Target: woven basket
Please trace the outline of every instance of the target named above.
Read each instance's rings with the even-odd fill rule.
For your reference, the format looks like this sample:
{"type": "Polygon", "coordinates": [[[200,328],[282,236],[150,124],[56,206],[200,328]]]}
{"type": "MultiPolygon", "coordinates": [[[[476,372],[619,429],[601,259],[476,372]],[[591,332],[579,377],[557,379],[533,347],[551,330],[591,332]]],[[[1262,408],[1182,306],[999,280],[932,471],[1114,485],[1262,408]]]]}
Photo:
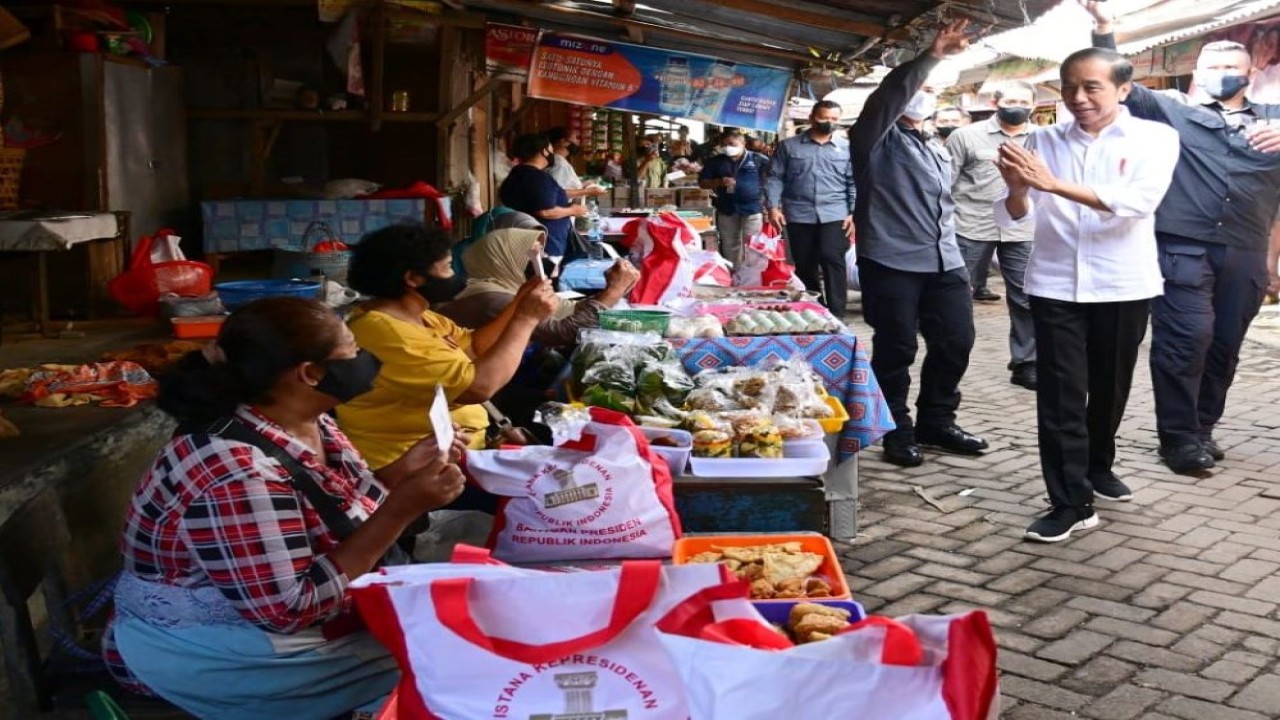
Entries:
{"type": "Polygon", "coordinates": [[[0,49],[8,48],[26,41],[30,38],[30,30],[15,17],[0,5],[0,49]]]}
{"type": "Polygon", "coordinates": [[[0,148],[0,211],[18,209],[18,196],[21,176],[26,150],[13,148],[0,148]]]}
{"type": "Polygon", "coordinates": [[[274,278],[281,279],[296,278],[306,280],[310,278],[313,271],[320,271],[330,280],[345,284],[352,255],[351,251],[315,252],[311,250],[320,242],[343,239],[327,224],[321,221],[316,221],[309,224],[304,233],[301,248],[275,248],[272,274],[274,278]]]}

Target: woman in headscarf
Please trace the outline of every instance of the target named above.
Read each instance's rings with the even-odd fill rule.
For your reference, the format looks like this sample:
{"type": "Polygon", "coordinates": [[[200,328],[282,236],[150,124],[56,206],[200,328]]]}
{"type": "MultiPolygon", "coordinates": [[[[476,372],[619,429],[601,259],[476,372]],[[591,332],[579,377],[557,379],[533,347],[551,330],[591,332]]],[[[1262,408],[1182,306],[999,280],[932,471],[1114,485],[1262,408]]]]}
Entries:
{"type": "MultiPolygon", "coordinates": [[[[440,308],[439,312],[463,327],[482,327],[504,312],[516,297],[517,292],[528,281],[527,274],[531,264],[531,252],[542,247],[546,237],[543,231],[511,227],[490,232],[462,253],[462,261],[468,279],[465,288],[449,303],[440,308]]],[[[544,346],[559,347],[576,345],[579,329],[599,327],[598,313],[617,304],[638,280],[639,273],[627,260],[620,260],[605,273],[606,287],[597,296],[575,303],[562,301],[551,317],[540,322],[533,332],[532,341],[544,346]]]]}

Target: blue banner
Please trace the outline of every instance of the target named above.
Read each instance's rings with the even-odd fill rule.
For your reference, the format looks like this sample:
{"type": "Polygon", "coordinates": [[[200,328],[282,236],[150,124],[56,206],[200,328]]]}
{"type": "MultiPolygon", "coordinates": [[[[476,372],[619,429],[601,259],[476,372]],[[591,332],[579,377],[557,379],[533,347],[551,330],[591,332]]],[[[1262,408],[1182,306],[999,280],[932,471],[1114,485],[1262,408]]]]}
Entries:
{"type": "Polygon", "coordinates": [[[792,78],[791,71],[744,64],[698,55],[555,33],[544,33],[537,44],[530,69],[529,94],[538,98],[659,115],[681,117],[720,125],[772,132],[778,132],[792,78]]]}

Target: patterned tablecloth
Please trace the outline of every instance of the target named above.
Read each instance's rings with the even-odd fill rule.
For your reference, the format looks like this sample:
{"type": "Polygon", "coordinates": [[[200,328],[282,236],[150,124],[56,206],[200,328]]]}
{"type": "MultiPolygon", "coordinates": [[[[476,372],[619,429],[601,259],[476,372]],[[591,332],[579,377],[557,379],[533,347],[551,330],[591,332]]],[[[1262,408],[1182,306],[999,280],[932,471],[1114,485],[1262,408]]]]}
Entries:
{"type": "Polygon", "coordinates": [[[838,447],[838,462],[844,462],[894,429],[895,424],[871,367],[867,353],[853,334],[832,335],[790,335],[759,337],[740,337],[709,339],[668,339],[691,375],[704,370],[732,366],[756,367],[772,358],[779,361],[789,359],[795,355],[803,356],[823,379],[828,392],[843,402],[851,417],[842,430],[838,447]]]}

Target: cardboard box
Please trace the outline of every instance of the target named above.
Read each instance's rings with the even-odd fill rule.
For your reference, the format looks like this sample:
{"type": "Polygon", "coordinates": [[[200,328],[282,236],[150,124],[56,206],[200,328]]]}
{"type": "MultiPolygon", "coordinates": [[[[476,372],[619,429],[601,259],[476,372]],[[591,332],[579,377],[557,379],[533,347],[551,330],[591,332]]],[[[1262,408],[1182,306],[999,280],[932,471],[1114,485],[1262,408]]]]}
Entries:
{"type": "Polygon", "coordinates": [[[699,188],[687,188],[679,190],[679,207],[683,209],[696,209],[707,208],[712,207],[713,191],[699,188]]]}
{"type": "Polygon", "coordinates": [[[675,205],[677,201],[677,197],[676,190],[671,188],[645,188],[644,192],[643,205],[648,208],[655,208],[670,205],[675,205]]]}

